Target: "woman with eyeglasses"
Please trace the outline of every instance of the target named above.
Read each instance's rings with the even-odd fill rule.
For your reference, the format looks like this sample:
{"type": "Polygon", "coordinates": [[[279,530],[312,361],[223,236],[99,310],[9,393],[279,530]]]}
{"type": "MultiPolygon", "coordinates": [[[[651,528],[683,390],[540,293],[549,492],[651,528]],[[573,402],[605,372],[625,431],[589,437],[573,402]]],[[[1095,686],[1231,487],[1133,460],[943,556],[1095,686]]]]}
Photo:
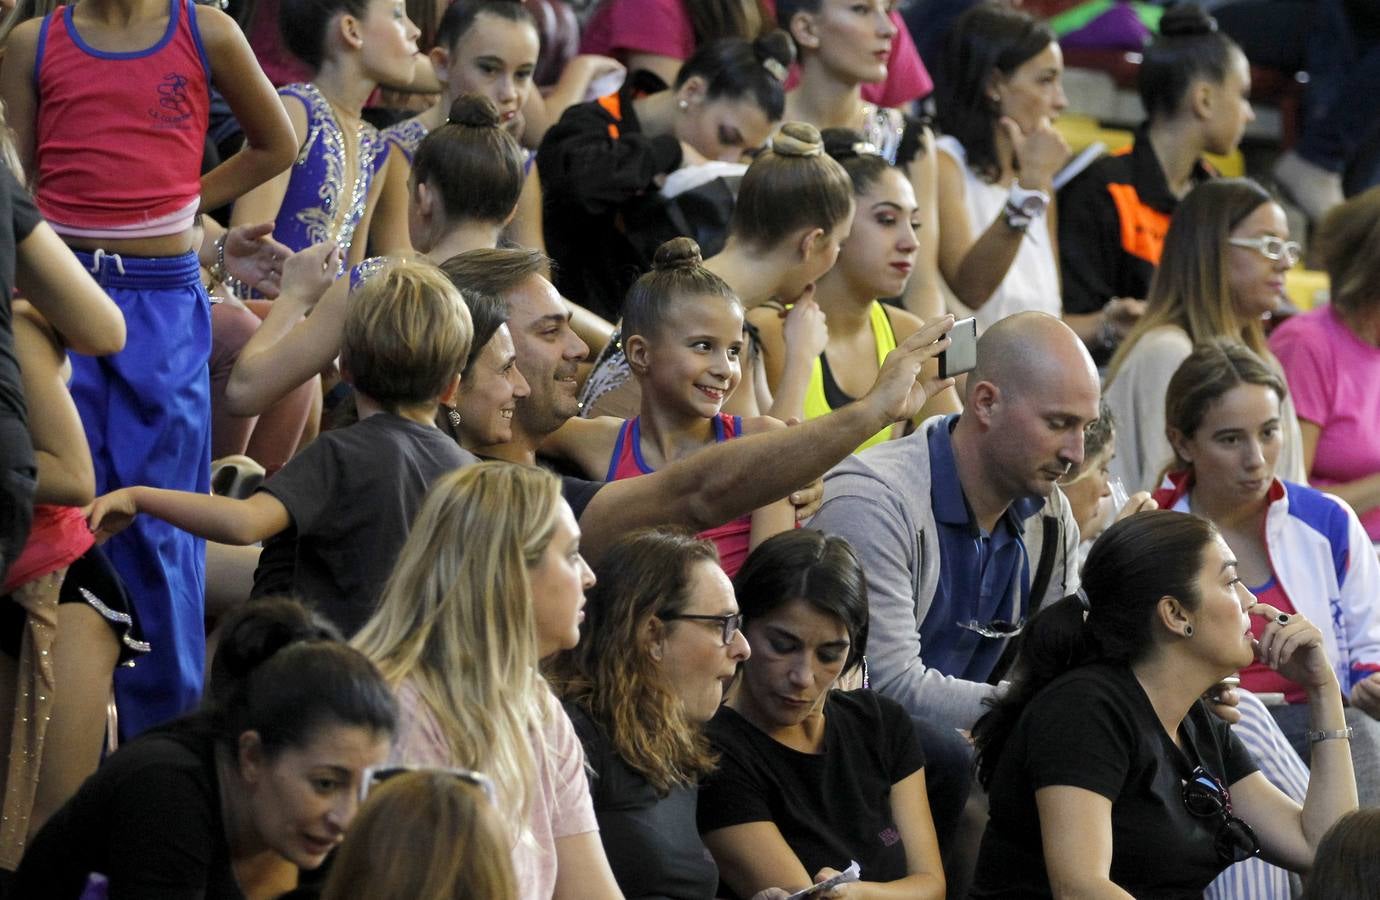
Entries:
{"type": "Polygon", "coordinates": [[[605,555],[589,598],[580,644],[554,660],[551,677],[581,737],[591,771],[591,792],[606,853],[624,896],[713,900],[720,877],[696,830],[697,785],[714,767],[715,759],[701,728],[717,711],[739,665],[750,655],[732,585],[722,570],[713,543],[677,531],[648,530],[625,537],[605,555]]]}
{"type": "Polygon", "coordinates": [[[1083,593],[1048,606],[1030,620],[1021,637],[1011,686],[974,728],[979,780],[988,790],[990,813],[978,860],[973,898],[1091,897],[1196,898],[1225,867],[1259,854],[1297,871],[1307,872],[1319,841],[1333,822],[1358,805],[1342,696],[1320,632],[1306,617],[1257,603],[1238,577],[1237,558],[1210,521],[1180,512],[1159,510],[1139,513],[1113,524],[1094,544],[1083,571],[1083,593]],[[1201,696],[1222,679],[1256,660],[1302,687],[1308,701],[1313,772],[1302,807],[1267,782],[1236,735],[1208,709],[1201,696]]]}
{"type": "Polygon", "coordinates": [[[554,476],[536,467],[486,461],[456,470],[434,482],[408,536],[374,616],[355,637],[354,644],[376,663],[400,700],[399,728],[392,763],[476,769],[492,778],[521,899],[528,900],[575,897],[581,900],[614,900],[621,897],[599,838],[580,743],[569,719],[538,669],[539,661],[577,645],[586,591],[595,581],[579,550],[580,530],[554,476]]]}
{"type": "Polygon", "coordinates": [[[331,866],[331,872],[321,894],[321,900],[418,900],[423,897],[450,900],[518,900],[517,881],[508,851],[505,826],[494,803],[492,783],[483,775],[465,770],[439,769],[414,769],[405,767],[371,770],[363,785],[360,812],[331,866]]]}
{"type": "Polygon", "coordinates": [[[1315,238],[1331,280],[1331,303],[1285,321],[1270,337],[1270,348],[1280,360],[1298,408],[1308,480],[1346,501],[1359,513],[1372,542],[1380,548],[1380,189],[1371,189],[1336,208],[1323,222],[1315,238]]]}
{"type": "Polygon", "coordinates": [[[66,900],[85,896],[89,875],[104,875],[110,898],[215,898],[276,897],[297,887],[299,873],[316,869],[340,842],[356,813],[365,770],[386,760],[398,713],[394,698],[376,668],[364,656],[342,643],[334,629],[297,603],[282,599],[249,602],[224,624],[201,710],[143,734],[106,759],[66,805],[53,815],[30,844],[6,896],[66,900]]]}
{"type": "MultiPolygon", "coordinates": [[[[1200,346],[1177,370],[1166,390],[1166,429],[1176,457],[1167,485],[1154,494],[1161,507],[1193,512],[1212,521],[1237,553],[1239,577],[1258,599],[1286,613],[1299,612],[1320,623],[1326,654],[1349,701],[1346,723],[1355,729],[1353,749],[1360,800],[1366,807],[1380,804],[1380,614],[1380,565],[1360,520],[1344,500],[1274,475],[1280,451],[1280,407],[1287,394],[1282,377],[1247,348],[1234,342],[1216,341],[1200,346]]],[[[1309,712],[1303,687],[1257,661],[1240,673],[1242,687],[1260,696],[1274,696],[1270,711],[1301,758],[1308,759],[1309,712]]]]}
{"type": "Polygon", "coordinates": [[[752,655],[744,661],[727,701],[710,722],[707,734],[720,762],[701,788],[698,818],[701,835],[719,867],[725,896],[748,897],[769,886],[800,890],[858,864],[862,880],[818,895],[824,897],[943,898],[946,885],[925,783],[924,759],[915,724],[900,705],[869,690],[835,691],[839,679],[862,664],[868,622],[865,578],[856,556],[845,540],[810,529],[778,534],[754,550],[736,577],[735,589],[752,655]]]}
{"type": "MultiPolygon", "coordinates": [[[[1120,427],[1116,436],[1116,455],[1110,470],[1131,491],[1154,490],[1174,457],[1165,433],[1164,387],[1195,345],[1222,337],[1237,339],[1273,365],[1277,364],[1266,345],[1264,323],[1283,303],[1286,272],[1299,260],[1300,247],[1290,239],[1284,211],[1260,185],[1248,179],[1217,179],[1196,186],[1177,207],[1165,237],[1163,256],[1150,284],[1145,314],[1112,357],[1104,383],[1104,398],[1120,427]]],[[[1302,438],[1293,405],[1286,399],[1281,410],[1281,478],[1304,483],[1302,438]]]]}

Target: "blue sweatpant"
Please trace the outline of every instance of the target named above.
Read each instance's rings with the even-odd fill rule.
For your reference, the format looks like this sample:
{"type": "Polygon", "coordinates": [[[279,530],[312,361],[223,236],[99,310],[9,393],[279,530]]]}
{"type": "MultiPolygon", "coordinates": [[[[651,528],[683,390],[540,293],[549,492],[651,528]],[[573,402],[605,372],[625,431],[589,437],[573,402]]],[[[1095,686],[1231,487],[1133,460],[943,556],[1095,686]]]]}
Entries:
{"type": "MultiPolygon", "coordinates": [[[[210,411],[208,364],[211,344],[210,307],[194,254],[165,258],[122,257],[100,252],[77,254],[124,314],[128,334],[125,350],[111,356],[93,358],[73,354],[72,394],[79,410],[93,456],[98,494],[128,486],[143,485],[204,493],[209,491],[210,411]]],[[[205,653],[204,612],[205,542],[150,516],[138,516],[132,526],[110,540],[103,548],[126,585],[151,650],[131,668],[118,669],[115,684],[122,738],[129,738],[195,707],[201,694],[205,653]]]]}

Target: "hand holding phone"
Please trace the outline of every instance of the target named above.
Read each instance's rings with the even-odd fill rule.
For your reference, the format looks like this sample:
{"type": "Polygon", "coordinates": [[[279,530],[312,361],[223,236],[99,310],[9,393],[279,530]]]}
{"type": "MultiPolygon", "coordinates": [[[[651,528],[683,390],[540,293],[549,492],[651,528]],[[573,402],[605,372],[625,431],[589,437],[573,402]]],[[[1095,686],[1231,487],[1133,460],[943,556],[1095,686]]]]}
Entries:
{"type": "Polygon", "coordinates": [[[949,334],[950,345],[938,355],[939,377],[946,378],[956,376],[970,371],[975,368],[977,360],[977,330],[975,317],[969,317],[955,322],[949,334]]]}
{"type": "Polygon", "coordinates": [[[840,885],[860,881],[860,865],[855,861],[850,861],[849,867],[833,876],[810,887],[790,895],[786,900],[803,900],[821,895],[840,885]]]}

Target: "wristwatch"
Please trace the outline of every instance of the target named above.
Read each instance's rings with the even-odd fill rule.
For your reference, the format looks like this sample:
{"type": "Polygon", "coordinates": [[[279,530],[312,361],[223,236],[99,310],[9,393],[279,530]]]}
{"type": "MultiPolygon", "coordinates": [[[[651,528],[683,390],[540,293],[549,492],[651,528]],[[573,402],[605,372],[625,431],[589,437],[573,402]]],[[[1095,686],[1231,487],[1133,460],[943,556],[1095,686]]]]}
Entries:
{"type": "Polygon", "coordinates": [[[1033,220],[1044,213],[1049,203],[1049,197],[1044,191],[1024,189],[1017,181],[1012,186],[1003,214],[1007,225],[1014,230],[1025,231],[1033,220]]]}

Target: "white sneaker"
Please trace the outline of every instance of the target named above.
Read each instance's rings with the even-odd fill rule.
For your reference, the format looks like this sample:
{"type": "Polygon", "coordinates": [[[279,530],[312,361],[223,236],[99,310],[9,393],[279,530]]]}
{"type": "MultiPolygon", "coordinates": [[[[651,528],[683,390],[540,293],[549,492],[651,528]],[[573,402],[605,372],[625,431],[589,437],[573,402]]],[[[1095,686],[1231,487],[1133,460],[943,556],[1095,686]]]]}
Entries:
{"type": "Polygon", "coordinates": [[[1314,223],[1318,222],[1334,207],[1345,201],[1340,174],[1330,172],[1290,150],[1279,158],[1272,169],[1277,185],[1285,196],[1301,209],[1314,223]]]}

